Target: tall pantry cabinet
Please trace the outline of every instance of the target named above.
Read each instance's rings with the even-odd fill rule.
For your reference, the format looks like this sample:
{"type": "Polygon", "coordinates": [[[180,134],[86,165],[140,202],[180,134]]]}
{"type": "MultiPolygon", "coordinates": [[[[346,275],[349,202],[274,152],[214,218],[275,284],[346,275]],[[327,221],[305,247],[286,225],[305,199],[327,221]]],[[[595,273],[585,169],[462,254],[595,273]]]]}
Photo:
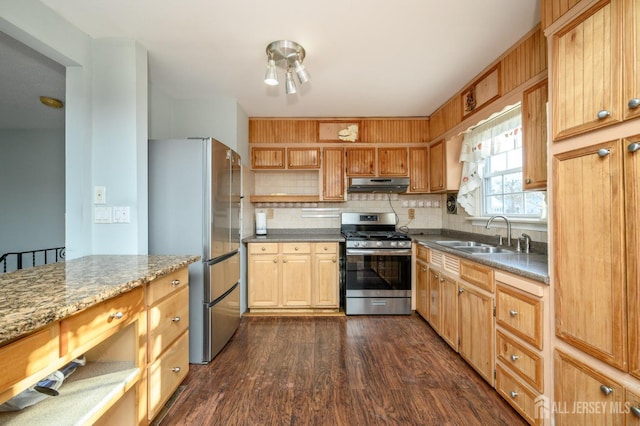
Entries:
{"type": "Polygon", "coordinates": [[[545,22],[551,62],[550,88],[551,138],[549,150],[551,161],[551,184],[552,286],[555,294],[554,391],[552,414],[556,425],[575,424],[640,424],[640,403],[637,396],[640,391],[640,222],[640,35],[640,0],[583,0],[566,10],[566,2],[560,0],[544,0],[543,12],[563,10],[564,15],[554,16],[555,22],[545,22]],[[577,404],[588,404],[599,410],[576,410],[577,404]]]}

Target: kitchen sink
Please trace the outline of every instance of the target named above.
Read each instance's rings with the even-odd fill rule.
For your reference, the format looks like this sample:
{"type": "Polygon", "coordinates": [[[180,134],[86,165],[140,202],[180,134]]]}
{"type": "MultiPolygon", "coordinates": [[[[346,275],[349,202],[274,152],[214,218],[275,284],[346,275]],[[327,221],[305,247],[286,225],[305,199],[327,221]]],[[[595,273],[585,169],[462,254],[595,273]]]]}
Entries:
{"type": "Polygon", "coordinates": [[[445,246],[454,248],[477,247],[494,247],[488,244],[473,241],[451,240],[447,240],[445,241],[435,241],[439,244],[445,246]]]}
{"type": "Polygon", "coordinates": [[[473,254],[504,254],[515,253],[514,251],[500,247],[489,246],[488,245],[484,246],[459,247],[454,247],[461,251],[473,254]]]}

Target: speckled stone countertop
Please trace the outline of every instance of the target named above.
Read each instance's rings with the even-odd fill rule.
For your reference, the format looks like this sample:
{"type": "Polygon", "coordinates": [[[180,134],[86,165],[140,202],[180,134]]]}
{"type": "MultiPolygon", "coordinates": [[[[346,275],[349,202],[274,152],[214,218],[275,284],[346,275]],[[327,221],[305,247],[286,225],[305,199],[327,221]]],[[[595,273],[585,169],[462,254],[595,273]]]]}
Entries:
{"type": "Polygon", "coordinates": [[[468,253],[453,248],[438,244],[436,241],[442,241],[460,238],[446,235],[425,233],[421,235],[411,235],[412,239],[418,243],[424,244],[425,246],[482,264],[534,280],[545,284],[549,284],[548,264],[548,258],[546,253],[517,253],[501,254],[497,253],[480,255],[468,253]]]}
{"type": "Polygon", "coordinates": [[[338,229],[277,229],[268,232],[266,236],[260,236],[254,235],[243,239],[243,243],[270,242],[296,242],[300,241],[315,242],[343,242],[344,238],[338,229]]]}
{"type": "Polygon", "coordinates": [[[180,269],[199,260],[200,256],[136,255],[102,255],[86,257],[0,274],[0,346],[55,321],[60,320],[74,313],[143,285],[155,279],[180,269]]]}

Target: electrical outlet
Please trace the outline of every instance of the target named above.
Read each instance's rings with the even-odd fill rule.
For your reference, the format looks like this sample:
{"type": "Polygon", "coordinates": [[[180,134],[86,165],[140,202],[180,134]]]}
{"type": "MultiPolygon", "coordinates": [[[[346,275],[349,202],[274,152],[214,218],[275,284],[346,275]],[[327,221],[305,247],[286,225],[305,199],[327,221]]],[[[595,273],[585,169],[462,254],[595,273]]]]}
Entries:
{"type": "Polygon", "coordinates": [[[415,219],[415,210],[414,208],[410,208],[409,210],[408,208],[408,218],[411,219],[415,219]]]}
{"type": "Polygon", "coordinates": [[[273,219],[274,217],[274,210],[272,208],[268,208],[267,211],[267,215],[266,213],[267,219],[273,219]]]}
{"type": "Polygon", "coordinates": [[[106,204],[106,187],[104,186],[96,186],[94,189],[94,204],[106,204]]]}

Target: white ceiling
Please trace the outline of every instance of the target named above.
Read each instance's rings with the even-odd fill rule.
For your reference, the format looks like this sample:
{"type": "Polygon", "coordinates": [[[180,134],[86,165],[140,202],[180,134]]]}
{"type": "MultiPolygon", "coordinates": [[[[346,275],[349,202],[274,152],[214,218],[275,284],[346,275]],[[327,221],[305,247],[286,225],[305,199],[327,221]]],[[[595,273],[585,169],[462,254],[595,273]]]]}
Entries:
{"type": "Polygon", "coordinates": [[[200,0],[40,0],[91,37],[122,37],[135,39],[148,50],[151,83],[176,99],[207,98],[221,95],[235,98],[249,116],[324,117],[390,116],[425,116],[430,114],[536,25],[540,18],[540,0],[333,0],[309,1],[276,0],[264,1],[236,0],[232,1],[200,0]],[[303,45],[307,53],[304,63],[312,78],[308,84],[298,86],[297,95],[285,95],[282,73],[280,86],[270,87],[263,83],[266,60],[265,47],[269,42],[288,38],[303,45]]]}

